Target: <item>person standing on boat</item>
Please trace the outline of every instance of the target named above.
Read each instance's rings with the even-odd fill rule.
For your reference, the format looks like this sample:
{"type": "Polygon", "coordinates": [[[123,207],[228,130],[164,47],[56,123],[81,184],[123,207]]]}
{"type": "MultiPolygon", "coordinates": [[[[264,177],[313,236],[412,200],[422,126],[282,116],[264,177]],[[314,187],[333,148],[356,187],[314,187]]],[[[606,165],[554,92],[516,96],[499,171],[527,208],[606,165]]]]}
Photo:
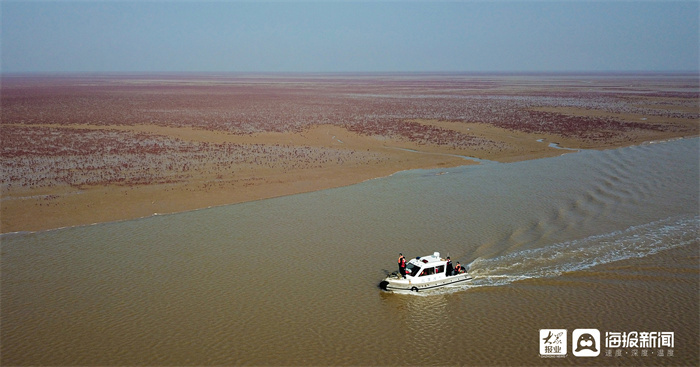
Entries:
{"type": "Polygon", "coordinates": [[[450,257],[448,256],[446,260],[447,260],[446,269],[446,276],[452,276],[453,274],[453,266],[450,257]]]}
{"type": "Polygon", "coordinates": [[[457,264],[455,268],[455,275],[460,274],[462,271],[462,266],[459,261],[458,263],[457,261],[457,264]]]}
{"type": "Polygon", "coordinates": [[[405,276],[406,270],[406,261],[404,256],[403,256],[401,252],[400,255],[398,259],[399,272],[402,277],[405,278],[407,277],[405,276]]]}

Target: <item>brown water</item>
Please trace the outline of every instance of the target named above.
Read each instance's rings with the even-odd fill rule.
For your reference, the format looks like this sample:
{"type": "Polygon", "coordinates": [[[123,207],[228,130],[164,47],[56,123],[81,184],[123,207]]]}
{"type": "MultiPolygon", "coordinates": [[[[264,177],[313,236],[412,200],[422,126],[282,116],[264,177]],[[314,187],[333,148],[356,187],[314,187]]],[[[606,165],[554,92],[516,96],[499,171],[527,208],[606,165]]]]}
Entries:
{"type": "Polygon", "coordinates": [[[554,364],[699,365],[699,324],[698,139],[687,139],[608,151],[585,151],[554,158],[510,164],[489,163],[452,169],[410,171],[348,187],[186,213],[35,233],[15,233],[1,236],[1,365],[529,365],[554,364]],[[553,359],[539,357],[539,329],[598,328],[603,334],[607,331],[674,331],[673,356],[635,356],[582,358],[571,356],[553,359]],[[469,265],[475,281],[462,287],[409,295],[384,293],[376,285],[394,267],[399,251],[410,257],[429,254],[436,251],[469,265]]]}

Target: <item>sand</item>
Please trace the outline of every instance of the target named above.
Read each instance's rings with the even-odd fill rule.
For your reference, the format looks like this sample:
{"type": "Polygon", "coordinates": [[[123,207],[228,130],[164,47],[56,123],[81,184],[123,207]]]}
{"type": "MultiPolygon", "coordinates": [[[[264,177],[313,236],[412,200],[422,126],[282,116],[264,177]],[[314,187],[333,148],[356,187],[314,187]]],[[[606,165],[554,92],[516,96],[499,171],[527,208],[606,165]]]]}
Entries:
{"type": "MultiPolygon", "coordinates": [[[[364,137],[333,126],[320,126],[298,134],[270,133],[244,136],[183,128],[164,128],[156,126],[140,126],[136,127],[115,127],[119,129],[144,132],[190,140],[215,143],[230,142],[240,144],[278,144],[282,142],[293,146],[334,147],[350,151],[374,152],[384,161],[368,164],[360,160],[329,164],[315,168],[293,168],[294,162],[290,161],[278,168],[253,166],[243,172],[222,176],[215,172],[204,172],[184,182],[161,184],[125,186],[87,186],[79,188],[61,185],[48,188],[8,190],[3,194],[2,209],[2,232],[37,231],[63,227],[137,218],[158,214],[172,213],[301,193],[349,185],[408,169],[446,167],[473,164],[473,161],[405,143],[397,142],[393,145],[368,137],[364,137]],[[412,152],[395,148],[417,150],[412,152]]],[[[71,126],[70,129],[107,129],[99,126],[71,126]]]]}

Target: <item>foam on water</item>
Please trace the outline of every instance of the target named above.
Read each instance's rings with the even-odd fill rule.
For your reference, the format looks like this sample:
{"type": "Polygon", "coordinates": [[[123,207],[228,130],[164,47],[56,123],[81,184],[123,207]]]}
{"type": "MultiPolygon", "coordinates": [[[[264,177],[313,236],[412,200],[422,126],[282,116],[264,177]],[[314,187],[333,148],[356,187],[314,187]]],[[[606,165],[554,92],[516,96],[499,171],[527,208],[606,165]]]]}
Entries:
{"type": "Polygon", "coordinates": [[[624,230],[551,245],[543,248],[531,249],[515,252],[489,259],[478,258],[469,265],[469,270],[474,279],[470,284],[458,287],[463,289],[467,288],[487,286],[498,286],[512,283],[519,280],[534,278],[555,277],[567,272],[583,270],[599,265],[626,259],[644,257],[664,250],[699,242],[698,225],[700,216],[674,217],[628,228],[624,230]]]}
{"type": "Polygon", "coordinates": [[[518,251],[491,258],[478,258],[467,265],[473,280],[467,283],[417,293],[408,291],[406,294],[426,296],[464,291],[472,288],[501,286],[528,279],[547,278],[559,276],[565,273],[584,270],[600,265],[622,260],[645,257],[666,250],[700,242],[699,230],[700,216],[676,216],[641,225],[632,226],[627,229],[604,234],[590,236],[586,238],[553,244],[545,247],[518,251]]]}

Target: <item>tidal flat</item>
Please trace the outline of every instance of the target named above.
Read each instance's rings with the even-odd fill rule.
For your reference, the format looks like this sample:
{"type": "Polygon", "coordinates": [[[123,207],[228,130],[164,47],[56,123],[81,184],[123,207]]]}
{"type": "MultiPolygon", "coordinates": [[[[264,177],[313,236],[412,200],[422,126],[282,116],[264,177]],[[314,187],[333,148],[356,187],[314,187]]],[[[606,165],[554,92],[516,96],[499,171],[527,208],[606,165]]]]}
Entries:
{"type": "Polygon", "coordinates": [[[468,157],[489,161],[510,162],[554,156],[582,149],[606,149],[698,135],[698,81],[695,75],[675,74],[490,75],[474,74],[286,74],[264,75],[234,74],[166,74],[158,75],[123,75],[3,76],[0,166],[2,170],[0,233],[44,230],[187,211],[350,185],[410,169],[454,167],[478,163],[468,157]]]}

